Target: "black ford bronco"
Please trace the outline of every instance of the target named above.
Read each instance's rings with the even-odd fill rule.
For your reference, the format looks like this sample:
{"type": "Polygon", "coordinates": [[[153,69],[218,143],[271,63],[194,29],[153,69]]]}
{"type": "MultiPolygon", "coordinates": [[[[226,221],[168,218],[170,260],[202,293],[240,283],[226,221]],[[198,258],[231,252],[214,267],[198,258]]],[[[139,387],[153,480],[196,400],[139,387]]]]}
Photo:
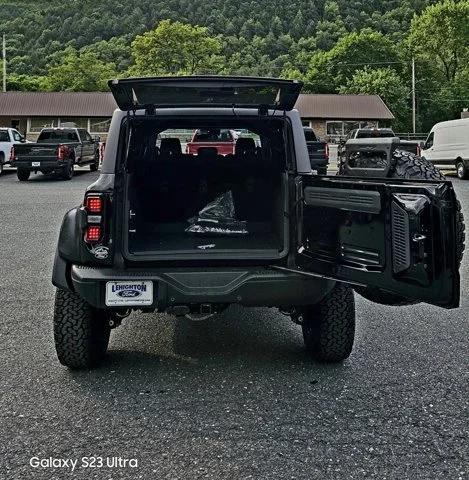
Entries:
{"type": "Polygon", "coordinates": [[[354,166],[342,176],[315,176],[312,171],[300,116],[294,106],[302,86],[299,82],[274,79],[206,76],[115,80],[108,83],[119,107],[113,115],[101,173],[97,181],[87,189],[83,203],[66,214],[60,232],[53,273],[53,284],[57,287],[54,320],[55,345],[60,362],[71,368],[88,368],[98,365],[106,353],[111,329],[133,310],[164,312],[180,317],[201,318],[215,314],[232,305],[278,307],[302,327],[306,348],[316,361],[340,362],[350,355],[354,341],[355,319],[354,290],[377,302],[395,305],[424,302],[451,309],[459,305],[459,263],[462,255],[464,226],[452,184],[444,180],[431,164],[410,154],[401,155],[391,148],[383,150],[391,165],[383,175],[380,163],[377,176],[350,176],[354,166]],[[248,132],[237,139],[234,153],[221,156],[215,148],[200,148],[196,155],[183,153],[184,135],[196,129],[224,129],[248,132]]]}

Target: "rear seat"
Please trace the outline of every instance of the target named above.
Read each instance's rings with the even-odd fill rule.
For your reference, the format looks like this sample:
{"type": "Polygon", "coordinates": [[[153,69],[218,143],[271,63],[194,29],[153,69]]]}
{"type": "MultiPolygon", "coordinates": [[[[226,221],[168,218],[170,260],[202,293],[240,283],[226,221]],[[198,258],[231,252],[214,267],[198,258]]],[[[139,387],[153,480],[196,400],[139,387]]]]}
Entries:
{"type": "Polygon", "coordinates": [[[273,165],[266,164],[261,151],[256,146],[254,139],[250,138],[238,138],[235,149],[234,161],[236,164],[238,174],[234,180],[232,189],[237,217],[242,220],[253,221],[265,220],[270,214],[272,210],[272,195],[276,173],[273,165]]]}

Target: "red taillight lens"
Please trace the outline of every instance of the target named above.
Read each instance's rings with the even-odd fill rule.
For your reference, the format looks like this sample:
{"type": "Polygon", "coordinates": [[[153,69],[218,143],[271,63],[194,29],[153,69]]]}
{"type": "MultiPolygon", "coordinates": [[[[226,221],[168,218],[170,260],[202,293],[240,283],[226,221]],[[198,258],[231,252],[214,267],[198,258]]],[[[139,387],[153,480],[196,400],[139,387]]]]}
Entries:
{"type": "Polygon", "coordinates": [[[13,146],[12,145],[10,152],[10,162],[13,161],[14,161],[15,157],[15,151],[13,146]]]}
{"type": "Polygon", "coordinates": [[[91,243],[96,242],[100,240],[102,231],[101,230],[101,226],[90,225],[86,228],[85,237],[85,242],[91,243]]]}
{"type": "Polygon", "coordinates": [[[57,152],[57,159],[60,160],[64,160],[66,157],[68,153],[68,147],[64,145],[59,145],[57,152]]]}
{"type": "Polygon", "coordinates": [[[325,149],[325,156],[327,160],[329,157],[329,147],[327,143],[326,142],[325,149]]]}
{"type": "Polygon", "coordinates": [[[88,211],[90,213],[97,214],[102,213],[103,205],[103,201],[101,197],[99,196],[87,196],[85,200],[85,207],[88,211]]]}

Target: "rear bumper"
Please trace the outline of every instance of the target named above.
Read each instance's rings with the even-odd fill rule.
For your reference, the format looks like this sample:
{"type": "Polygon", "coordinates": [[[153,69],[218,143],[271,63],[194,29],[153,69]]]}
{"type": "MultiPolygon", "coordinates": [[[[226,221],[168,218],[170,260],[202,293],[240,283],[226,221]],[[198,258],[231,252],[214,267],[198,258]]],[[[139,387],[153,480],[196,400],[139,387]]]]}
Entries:
{"type": "Polygon", "coordinates": [[[11,162],[11,166],[21,170],[38,171],[50,171],[62,169],[66,164],[66,160],[65,162],[54,160],[39,160],[16,160],[11,162]],[[32,165],[34,164],[40,164],[38,165],[32,165]]]}
{"type": "Polygon", "coordinates": [[[269,306],[276,307],[314,304],[323,298],[333,287],[336,282],[288,272],[283,272],[261,267],[246,269],[213,268],[202,271],[193,269],[177,269],[161,271],[156,269],[124,270],[120,271],[109,268],[90,268],[74,265],[71,269],[71,282],[75,291],[90,304],[98,308],[107,308],[105,300],[106,283],[112,281],[153,281],[153,304],[147,308],[162,310],[172,306],[183,305],[194,305],[203,303],[218,304],[238,304],[246,306],[269,306]]]}

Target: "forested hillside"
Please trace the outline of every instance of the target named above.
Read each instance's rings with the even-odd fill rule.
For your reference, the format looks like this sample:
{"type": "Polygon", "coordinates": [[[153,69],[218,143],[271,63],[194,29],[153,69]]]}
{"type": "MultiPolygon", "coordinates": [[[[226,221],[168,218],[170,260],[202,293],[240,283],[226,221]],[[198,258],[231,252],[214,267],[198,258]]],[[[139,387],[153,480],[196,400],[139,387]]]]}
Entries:
{"type": "Polygon", "coordinates": [[[79,49],[116,37],[123,37],[122,45],[130,45],[130,40],[136,35],[153,28],[160,21],[166,19],[208,27],[212,34],[222,34],[228,51],[244,49],[256,37],[268,37],[258,53],[267,56],[272,60],[288,52],[292,41],[298,42],[302,38],[314,38],[319,48],[329,49],[343,33],[370,27],[399,40],[407,30],[414,12],[418,12],[430,2],[426,0],[364,0],[360,1],[340,0],[333,1],[317,0],[261,0],[243,1],[221,0],[100,0],[72,0],[67,2],[53,0],[49,1],[3,1],[0,17],[0,31],[8,34],[11,68],[18,73],[45,73],[49,55],[69,46],[79,49]]]}
{"type": "MultiPolygon", "coordinates": [[[[425,25],[426,8],[438,2],[423,0],[259,0],[255,1],[201,0],[132,0],[10,1],[0,0],[0,33],[7,34],[8,56],[8,84],[10,89],[27,90],[105,90],[105,79],[111,76],[126,76],[136,74],[220,73],[296,77],[305,81],[307,90],[315,92],[352,92],[381,94],[397,114],[400,128],[409,128],[410,72],[410,59],[420,52],[417,61],[420,120],[422,128],[439,116],[454,116],[469,95],[466,76],[468,33],[464,26],[455,27],[465,50],[458,47],[456,52],[425,52],[425,38],[419,38],[417,25],[421,22],[425,25]],[[435,99],[447,95],[446,103],[435,99]],[[441,62],[435,69],[431,62],[441,62]],[[424,15],[413,21],[414,15],[424,15]],[[194,29],[196,25],[207,28],[194,29]]],[[[446,16],[463,24],[469,7],[469,1],[448,1],[446,16]]],[[[436,43],[445,43],[452,27],[445,27],[436,43]]],[[[434,31],[433,19],[429,19],[426,35],[434,31]]],[[[435,11],[433,17],[443,14],[435,11]]]]}

